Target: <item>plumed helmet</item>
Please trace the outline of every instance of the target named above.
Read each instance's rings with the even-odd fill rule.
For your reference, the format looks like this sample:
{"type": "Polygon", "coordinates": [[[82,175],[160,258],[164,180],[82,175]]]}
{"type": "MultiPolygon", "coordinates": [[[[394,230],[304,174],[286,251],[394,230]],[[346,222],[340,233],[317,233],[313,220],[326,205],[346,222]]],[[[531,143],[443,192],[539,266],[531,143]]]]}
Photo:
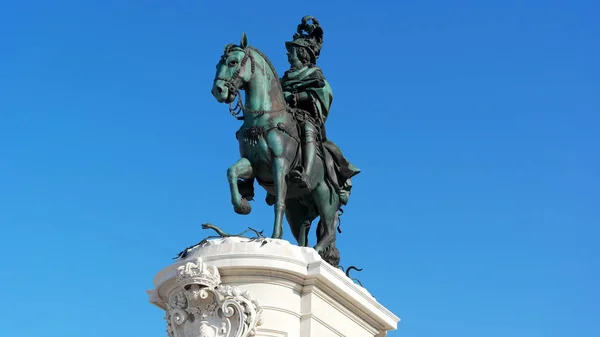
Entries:
{"type": "Polygon", "coordinates": [[[308,51],[311,58],[311,63],[316,64],[316,61],[319,57],[323,42],[323,30],[316,19],[311,16],[304,16],[297,28],[297,32],[293,36],[293,40],[285,42],[287,50],[289,50],[291,46],[298,46],[303,47],[308,51]],[[312,20],[312,23],[307,23],[312,20]]]}

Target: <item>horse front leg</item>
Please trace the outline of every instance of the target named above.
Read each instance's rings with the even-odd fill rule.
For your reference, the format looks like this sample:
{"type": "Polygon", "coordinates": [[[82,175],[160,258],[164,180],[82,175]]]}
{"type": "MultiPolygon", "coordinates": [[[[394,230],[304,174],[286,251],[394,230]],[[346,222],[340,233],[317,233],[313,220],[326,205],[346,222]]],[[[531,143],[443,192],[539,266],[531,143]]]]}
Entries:
{"type": "Polygon", "coordinates": [[[283,234],[282,224],[285,212],[285,204],[287,192],[287,183],[285,178],[288,166],[287,168],[285,159],[281,157],[276,157],[273,161],[272,168],[274,183],[275,200],[274,208],[275,214],[272,238],[281,239],[283,234]]]}
{"type": "Polygon", "coordinates": [[[231,200],[235,212],[239,214],[246,215],[251,212],[251,204],[244,198],[243,198],[239,190],[238,183],[238,179],[249,179],[253,178],[253,169],[249,160],[245,158],[241,158],[232,166],[227,171],[227,177],[230,188],[231,200]]]}

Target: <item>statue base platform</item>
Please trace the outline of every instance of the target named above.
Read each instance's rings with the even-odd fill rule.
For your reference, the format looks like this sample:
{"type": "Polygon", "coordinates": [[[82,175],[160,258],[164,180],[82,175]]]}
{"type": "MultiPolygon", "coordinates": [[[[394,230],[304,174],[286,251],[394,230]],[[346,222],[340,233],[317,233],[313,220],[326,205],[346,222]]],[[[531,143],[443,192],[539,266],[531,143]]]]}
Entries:
{"type": "Polygon", "coordinates": [[[348,278],[343,272],[323,261],[314,249],[307,247],[299,247],[284,240],[266,239],[246,239],[239,236],[207,240],[202,244],[189,250],[187,254],[157,274],[154,281],[155,289],[148,291],[149,301],[165,311],[168,335],[172,337],[245,336],[270,337],[323,337],[334,336],[363,337],[384,337],[387,331],[396,329],[399,318],[378,303],[368,291],[348,278]]]}

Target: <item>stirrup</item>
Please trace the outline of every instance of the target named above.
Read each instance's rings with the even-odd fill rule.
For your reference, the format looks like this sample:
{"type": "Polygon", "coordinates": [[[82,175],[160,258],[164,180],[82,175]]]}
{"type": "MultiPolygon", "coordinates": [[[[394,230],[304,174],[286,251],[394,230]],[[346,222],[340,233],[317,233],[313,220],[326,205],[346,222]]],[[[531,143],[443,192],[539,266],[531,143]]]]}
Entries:
{"type": "Polygon", "coordinates": [[[308,189],[312,189],[312,188],[309,175],[303,174],[302,174],[300,178],[299,185],[300,187],[308,189]]]}
{"type": "Polygon", "coordinates": [[[289,175],[290,179],[299,185],[299,187],[304,188],[311,189],[311,185],[310,178],[308,175],[304,174],[304,170],[303,167],[298,168],[300,169],[295,169],[291,171],[289,175]]]}

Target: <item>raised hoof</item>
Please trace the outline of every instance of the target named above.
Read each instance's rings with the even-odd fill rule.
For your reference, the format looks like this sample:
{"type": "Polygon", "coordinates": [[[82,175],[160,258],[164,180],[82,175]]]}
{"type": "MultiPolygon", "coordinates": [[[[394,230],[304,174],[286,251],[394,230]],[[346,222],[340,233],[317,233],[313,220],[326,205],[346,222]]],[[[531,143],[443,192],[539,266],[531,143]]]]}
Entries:
{"type": "Polygon", "coordinates": [[[251,206],[247,199],[242,198],[241,201],[241,205],[239,206],[234,206],[234,210],[237,214],[244,215],[248,215],[251,211],[251,206]]]}

